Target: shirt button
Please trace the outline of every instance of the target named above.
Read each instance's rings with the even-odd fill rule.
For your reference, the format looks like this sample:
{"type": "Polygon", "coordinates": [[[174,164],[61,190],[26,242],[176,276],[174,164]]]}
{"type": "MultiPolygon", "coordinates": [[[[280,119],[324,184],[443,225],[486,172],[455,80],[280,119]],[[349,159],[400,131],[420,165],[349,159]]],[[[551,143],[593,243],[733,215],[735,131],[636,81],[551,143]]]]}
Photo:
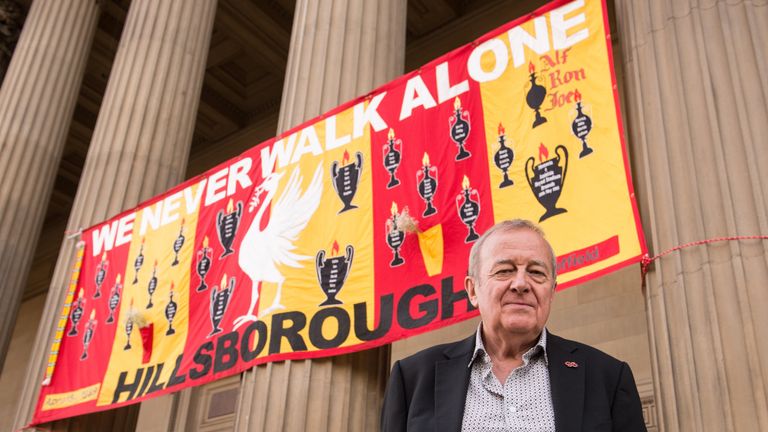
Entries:
{"type": "Polygon", "coordinates": [[[517,408],[516,406],[512,406],[511,405],[510,410],[512,413],[516,413],[517,412],[517,408]]]}

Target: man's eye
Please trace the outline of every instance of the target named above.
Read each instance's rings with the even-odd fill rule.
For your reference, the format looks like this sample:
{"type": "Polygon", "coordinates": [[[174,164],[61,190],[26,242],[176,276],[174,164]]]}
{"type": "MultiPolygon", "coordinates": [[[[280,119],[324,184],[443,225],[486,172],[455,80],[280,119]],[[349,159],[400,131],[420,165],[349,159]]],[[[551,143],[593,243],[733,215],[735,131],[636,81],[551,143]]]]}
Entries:
{"type": "Polygon", "coordinates": [[[497,270],[494,274],[496,276],[502,276],[511,274],[515,271],[512,269],[499,269],[501,270],[497,270]]]}

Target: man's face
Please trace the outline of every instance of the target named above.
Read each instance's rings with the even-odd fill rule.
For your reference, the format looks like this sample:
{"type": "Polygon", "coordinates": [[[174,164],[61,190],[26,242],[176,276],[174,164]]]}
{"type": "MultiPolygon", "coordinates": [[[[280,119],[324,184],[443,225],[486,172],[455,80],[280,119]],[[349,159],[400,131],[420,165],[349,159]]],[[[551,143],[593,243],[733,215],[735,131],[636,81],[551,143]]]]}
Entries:
{"type": "Polygon", "coordinates": [[[498,334],[516,334],[528,337],[535,337],[541,332],[548,318],[554,291],[554,283],[551,254],[545,240],[536,232],[526,229],[517,229],[510,231],[502,231],[494,234],[485,241],[481,250],[478,274],[465,280],[465,286],[473,305],[479,308],[485,331],[498,334]]]}

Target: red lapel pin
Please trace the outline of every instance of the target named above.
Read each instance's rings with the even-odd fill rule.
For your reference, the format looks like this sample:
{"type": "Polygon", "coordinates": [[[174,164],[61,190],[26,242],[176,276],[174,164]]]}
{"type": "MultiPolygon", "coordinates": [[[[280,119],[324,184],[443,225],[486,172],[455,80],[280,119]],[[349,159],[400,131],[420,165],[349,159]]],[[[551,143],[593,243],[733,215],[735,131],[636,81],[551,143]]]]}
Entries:
{"type": "Polygon", "coordinates": [[[576,368],[578,367],[578,363],[571,361],[566,361],[565,364],[567,367],[572,368],[576,368]]]}

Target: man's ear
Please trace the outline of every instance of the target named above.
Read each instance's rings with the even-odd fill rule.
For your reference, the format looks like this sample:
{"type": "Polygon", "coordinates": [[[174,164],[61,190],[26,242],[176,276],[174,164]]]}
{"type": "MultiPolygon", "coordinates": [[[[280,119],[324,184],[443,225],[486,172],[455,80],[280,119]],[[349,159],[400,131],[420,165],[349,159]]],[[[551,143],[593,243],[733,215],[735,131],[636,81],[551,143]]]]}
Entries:
{"type": "Polygon", "coordinates": [[[466,291],[469,298],[470,303],[476,308],[478,307],[476,287],[474,279],[470,276],[466,276],[464,280],[464,286],[466,291]]]}

